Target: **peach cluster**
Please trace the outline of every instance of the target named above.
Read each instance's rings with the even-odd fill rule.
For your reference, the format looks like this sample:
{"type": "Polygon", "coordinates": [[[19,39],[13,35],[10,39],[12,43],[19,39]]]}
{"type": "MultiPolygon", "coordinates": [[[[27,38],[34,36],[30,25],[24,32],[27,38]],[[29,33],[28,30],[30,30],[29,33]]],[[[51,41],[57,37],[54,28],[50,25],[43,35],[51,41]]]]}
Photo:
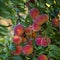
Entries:
{"type": "Polygon", "coordinates": [[[35,37],[33,34],[35,33],[32,33],[32,31],[30,27],[24,28],[24,26],[20,24],[17,24],[14,28],[13,32],[14,30],[14,37],[12,38],[12,42],[15,46],[15,51],[10,52],[14,55],[20,55],[22,53],[26,55],[28,55],[32,54],[33,50],[33,46],[30,44],[32,44],[31,40],[27,41],[27,37],[26,37],[23,35],[30,36],[32,37],[33,36],[35,37]],[[21,44],[26,42],[27,42],[29,42],[24,46],[22,48],[21,44]],[[32,36],[31,36],[31,35],[32,35],[32,36]]]}
{"type": "Polygon", "coordinates": [[[41,37],[40,36],[36,38],[36,44],[39,46],[43,46],[44,47],[48,46],[51,42],[51,40],[49,38],[41,37]]]}
{"type": "MultiPolygon", "coordinates": [[[[40,16],[40,13],[38,9],[34,8],[32,9],[31,9],[29,13],[33,20],[33,21],[32,25],[27,26],[29,27],[25,27],[21,24],[18,24],[14,27],[13,32],[14,30],[14,35],[12,39],[12,43],[16,46],[15,49],[15,51],[10,52],[14,55],[20,55],[22,52],[24,55],[28,55],[27,56],[34,53],[34,49],[33,44],[37,45],[35,46],[40,46],[44,47],[48,46],[51,42],[50,38],[44,37],[43,37],[37,33],[41,30],[41,27],[43,26],[40,26],[47,22],[49,18],[47,14],[41,14],[40,16]]],[[[45,55],[40,55],[38,58],[38,60],[47,60],[47,56],[45,55]]]]}
{"type": "Polygon", "coordinates": [[[32,8],[29,12],[30,15],[33,20],[32,26],[32,30],[36,32],[37,31],[41,30],[41,25],[42,25],[48,21],[49,17],[47,14],[40,14],[39,10],[35,8],[32,8]]]}

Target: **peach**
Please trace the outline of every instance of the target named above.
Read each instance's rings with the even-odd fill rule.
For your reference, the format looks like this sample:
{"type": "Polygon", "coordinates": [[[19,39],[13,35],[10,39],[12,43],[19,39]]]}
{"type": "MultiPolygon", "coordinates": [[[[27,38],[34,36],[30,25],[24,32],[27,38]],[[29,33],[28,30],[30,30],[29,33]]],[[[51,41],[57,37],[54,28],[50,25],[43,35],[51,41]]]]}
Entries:
{"type": "Polygon", "coordinates": [[[48,57],[47,56],[43,54],[44,55],[40,55],[38,58],[38,60],[48,60],[48,57]]]}
{"type": "Polygon", "coordinates": [[[13,38],[13,43],[17,45],[21,44],[22,42],[22,38],[19,36],[15,35],[13,38]]]}
{"type": "Polygon", "coordinates": [[[35,23],[33,23],[32,26],[32,30],[35,32],[39,31],[40,29],[41,31],[41,26],[40,26],[35,23]]]}
{"type": "Polygon", "coordinates": [[[28,44],[32,45],[33,44],[33,40],[29,40],[28,43],[28,44]]]}
{"type": "Polygon", "coordinates": [[[33,46],[28,44],[23,47],[23,52],[25,55],[29,55],[32,54],[33,50],[33,46]]]}
{"type": "Polygon", "coordinates": [[[36,44],[39,46],[41,46],[42,40],[42,36],[41,38],[40,36],[36,38],[36,44]]]}
{"type": "Polygon", "coordinates": [[[42,14],[43,18],[44,18],[45,22],[48,21],[49,17],[47,14],[42,14]]]}
{"type": "Polygon", "coordinates": [[[51,40],[48,38],[42,38],[42,43],[40,44],[44,47],[49,46],[47,45],[51,43],[51,40]]]}
{"type": "Polygon", "coordinates": [[[39,46],[43,46],[44,47],[49,46],[47,45],[51,43],[51,42],[50,38],[41,37],[37,37],[36,40],[36,44],[39,46]]]}
{"type": "Polygon", "coordinates": [[[10,52],[14,55],[20,55],[22,51],[22,47],[20,46],[16,46],[16,51],[12,51],[10,52]]]}
{"type": "Polygon", "coordinates": [[[36,8],[32,8],[29,13],[33,20],[37,18],[38,15],[39,17],[39,10],[36,8]]]}
{"type": "Polygon", "coordinates": [[[19,24],[17,24],[14,28],[14,34],[17,35],[22,35],[24,33],[24,29],[23,25],[19,24]]]}
{"type": "Polygon", "coordinates": [[[25,30],[25,34],[28,36],[32,34],[32,28],[31,27],[27,27],[25,30]]]}
{"type": "Polygon", "coordinates": [[[53,26],[58,27],[59,23],[59,22],[58,18],[54,18],[52,21],[53,26]]]}
{"type": "Polygon", "coordinates": [[[49,18],[48,15],[44,14],[43,14],[39,16],[33,21],[37,24],[40,25],[41,25],[45,23],[48,19],[49,18]]]}
{"type": "Polygon", "coordinates": [[[46,38],[42,38],[42,41],[41,46],[45,47],[49,45],[48,44],[46,40],[44,39],[46,38]]]}

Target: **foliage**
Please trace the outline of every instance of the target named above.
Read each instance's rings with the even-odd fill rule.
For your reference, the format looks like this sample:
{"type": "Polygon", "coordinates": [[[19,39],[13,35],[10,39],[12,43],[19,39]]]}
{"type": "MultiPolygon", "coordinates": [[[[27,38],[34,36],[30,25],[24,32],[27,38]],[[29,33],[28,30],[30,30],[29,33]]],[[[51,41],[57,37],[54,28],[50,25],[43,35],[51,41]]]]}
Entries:
{"type": "Polygon", "coordinates": [[[12,32],[6,28],[10,26],[5,26],[0,24],[0,39],[1,37],[0,42],[0,59],[3,60],[37,60],[37,56],[38,56],[44,53],[45,54],[49,57],[53,59],[54,60],[59,60],[60,58],[60,36],[59,27],[56,27],[52,26],[52,22],[53,18],[59,18],[58,15],[60,12],[60,0],[35,0],[35,3],[29,2],[29,4],[30,5],[26,6],[26,2],[28,2],[28,0],[0,0],[0,15],[2,18],[11,19],[12,23],[13,23],[12,28],[13,31],[13,27],[17,24],[19,23],[24,25],[24,27],[27,27],[32,24],[33,21],[31,20],[34,20],[30,17],[29,13],[30,9],[35,8],[37,8],[40,12],[40,14],[47,14],[49,17],[49,21],[48,21],[42,25],[42,36],[43,36],[47,35],[52,41],[52,43],[47,47],[35,46],[37,45],[33,44],[34,45],[34,49],[39,52],[36,52],[36,55],[33,55],[33,57],[31,56],[18,55],[16,56],[11,54],[10,49],[10,47],[13,51],[15,49],[9,46],[12,44],[12,40],[11,42],[13,36],[12,36],[8,33],[12,32]],[[27,15],[25,16],[27,17],[22,16],[21,14],[27,15]],[[28,10],[26,14],[26,12],[27,8],[28,10]]]}

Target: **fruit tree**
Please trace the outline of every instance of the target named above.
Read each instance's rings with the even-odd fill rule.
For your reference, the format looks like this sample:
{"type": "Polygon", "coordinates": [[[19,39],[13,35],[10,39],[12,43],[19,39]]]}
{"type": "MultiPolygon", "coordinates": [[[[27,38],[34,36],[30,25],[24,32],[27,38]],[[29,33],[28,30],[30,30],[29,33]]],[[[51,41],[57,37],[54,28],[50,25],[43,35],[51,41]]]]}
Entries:
{"type": "Polygon", "coordinates": [[[0,60],[60,60],[60,0],[0,0],[0,56],[0,60]],[[4,24],[5,23],[1,22],[2,20],[5,21],[9,22],[7,23],[9,24],[4,25],[4,24]]]}

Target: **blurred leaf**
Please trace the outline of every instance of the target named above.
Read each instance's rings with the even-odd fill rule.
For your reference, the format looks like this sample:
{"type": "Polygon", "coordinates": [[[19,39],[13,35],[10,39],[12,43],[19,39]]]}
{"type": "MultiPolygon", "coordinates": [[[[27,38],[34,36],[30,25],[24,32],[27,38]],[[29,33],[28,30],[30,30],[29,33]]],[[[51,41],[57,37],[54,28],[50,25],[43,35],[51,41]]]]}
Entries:
{"type": "Polygon", "coordinates": [[[50,50],[57,51],[58,51],[59,53],[60,49],[58,46],[54,45],[50,45],[50,50]]]}
{"type": "Polygon", "coordinates": [[[54,0],[46,0],[47,3],[51,5],[55,4],[54,3],[54,0]]]}
{"type": "Polygon", "coordinates": [[[53,57],[57,59],[60,57],[60,48],[58,46],[54,45],[50,45],[49,48],[50,48],[49,55],[51,57],[53,57]]]}
{"type": "Polygon", "coordinates": [[[13,60],[22,60],[22,57],[20,56],[15,56],[11,58],[13,58],[13,60]]]}
{"type": "Polygon", "coordinates": [[[1,55],[0,53],[0,58],[2,58],[6,55],[2,53],[1,55]]]}
{"type": "Polygon", "coordinates": [[[40,8],[45,8],[45,0],[38,0],[38,1],[40,8]]]}
{"type": "Polygon", "coordinates": [[[11,51],[15,51],[16,49],[15,45],[13,44],[12,43],[9,47],[9,48],[11,51]]]}
{"type": "Polygon", "coordinates": [[[60,0],[56,0],[56,4],[60,7],[60,0]]]}
{"type": "Polygon", "coordinates": [[[33,55],[33,60],[37,60],[38,59],[34,56],[33,55]]]}

